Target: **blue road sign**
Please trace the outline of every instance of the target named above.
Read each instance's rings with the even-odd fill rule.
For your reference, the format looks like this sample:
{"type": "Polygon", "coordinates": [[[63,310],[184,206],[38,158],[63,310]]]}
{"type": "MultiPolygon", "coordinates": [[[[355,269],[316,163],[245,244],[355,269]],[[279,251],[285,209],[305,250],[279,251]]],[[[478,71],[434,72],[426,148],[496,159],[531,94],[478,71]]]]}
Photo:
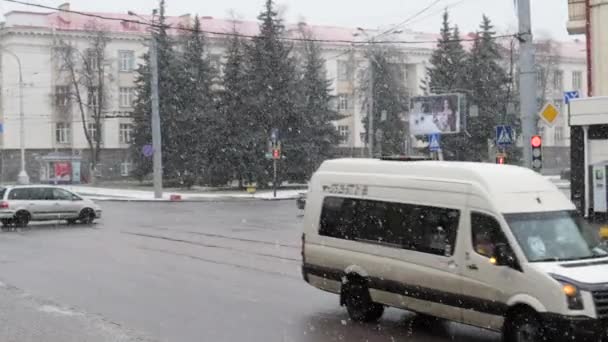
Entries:
{"type": "Polygon", "coordinates": [[[440,139],[441,138],[440,134],[436,133],[437,134],[431,134],[429,140],[429,150],[432,152],[437,152],[441,150],[440,139]]]}
{"type": "Polygon", "coordinates": [[[512,127],[507,125],[498,125],[500,126],[496,126],[496,145],[500,147],[507,147],[513,144],[513,140],[514,140],[512,127]]]}
{"type": "Polygon", "coordinates": [[[276,144],[279,139],[279,129],[275,128],[274,127],[271,131],[271,141],[276,144]]]}
{"type": "Polygon", "coordinates": [[[580,98],[580,94],[579,91],[567,91],[565,92],[564,93],[564,102],[567,106],[569,104],[570,100],[580,98]]]}
{"type": "Polygon", "coordinates": [[[4,127],[3,123],[0,123],[0,134],[4,133],[4,127]]]}
{"type": "Polygon", "coordinates": [[[142,154],[146,157],[152,157],[154,153],[154,149],[152,145],[144,145],[142,149],[142,154]]]}

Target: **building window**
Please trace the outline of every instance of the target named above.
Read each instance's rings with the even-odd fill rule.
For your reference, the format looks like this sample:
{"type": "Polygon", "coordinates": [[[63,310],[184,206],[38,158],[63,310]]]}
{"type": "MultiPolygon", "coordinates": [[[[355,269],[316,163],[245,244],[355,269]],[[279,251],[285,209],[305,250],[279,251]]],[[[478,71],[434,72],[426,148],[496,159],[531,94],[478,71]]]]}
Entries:
{"type": "Polygon", "coordinates": [[[119,127],[119,135],[120,143],[123,144],[130,144],[132,135],[133,131],[133,125],[131,124],[120,124],[119,127]]]}
{"type": "MultiPolygon", "coordinates": [[[[323,204],[319,228],[319,235],[339,239],[351,240],[398,249],[403,249],[449,257],[454,253],[460,214],[460,210],[410,204],[336,197],[326,197],[323,204]]],[[[367,189],[360,189],[361,193],[366,193],[367,189]]]]}
{"type": "Polygon", "coordinates": [[[94,50],[96,49],[87,49],[85,52],[86,60],[87,65],[88,63],[88,69],[92,71],[97,71],[98,69],[98,62],[99,64],[98,53],[94,50]]]}
{"type": "Polygon", "coordinates": [[[554,71],[553,80],[553,85],[555,90],[561,91],[563,88],[563,72],[560,70],[556,70],[554,71]]]}
{"type": "Polygon", "coordinates": [[[349,126],[344,125],[340,125],[339,127],[338,125],[338,130],[340,138],[340,142],[343,143],[347,143],[350,134],[350,130],[349,126]]]}
{"type": "Polygon", "coordinates": [[[120,107],[132,107],[135,97],[135,89],[131,87],[120,87],[119,90],[119,103],[120,107]]]}
{"type": "Polygon", "coordinates": [[[547,86],[547,85],[545,82],[545,71],[543,67],[537,66],[536,69],[536,81],[538,86],[540,87],[547,86]]]}
{"type": "Polygon", "coordinates": [[[55,105],[59,108],[65,108],[69,106],[70,102],[70,86],[56,86],[55,89],[55,105]]]}
{"type": "Polygon", "coordinates": [[[217,54],[213,54],[209,56],[209,59],[210,65],[214,71],[216,71],[218,76],[222,76],[224,71],[223,69],[222,56],[217,54]]]}
{"type": "Polygon", "coordinates": [[[66,144],[70,143],[71,135],[71,123],[60,122],[56,124],[56,128],[55,132],[56,136],[56,143],[61,144],[66,144]]]}
{"type": "Polygon", "coordinates": [[[347,94],[339,94],[338,97],[337,107],[338,111],[347,111],[349,108],[349,95],[347,94]]]}
{"type": "Polygon", "coordinates": [[[338,80],[341,81],[347,81],[351,80],[352,76],[352,70],[350,66],[350,63],[346,61],[339,61],[337,62],[338,74],[338,80]]]}
{"type": "Polygon", "coordinates": [[[563,142],[564,138],[564,131],[563,127],[555,127],[554,130],[554,140],[555,144],[560,144],[563,142]]]}
{"type": "Polygon", "coordinates": [[[95,123],[88,123],[87,126],[87,128],[89,136],[90,137],[92,142],[96,142],[99,136],[100,142],[100,144],[103,140],[103,136],[101,131],[101,127],[100,126],[100,130],[98,133],[97,126],[95,123]]]}
{"type": "Polygon", "coordinates": [[[98,96],[100,95],[98,91],[97,87],[92,87],[88,89],[88,93],[87,97],[88,101],[87,102],[89,110],[96,112],[98,109],[98,96]]]}
{"type": "Polygon", "coordinates": [[[582,72],[580,71],[573,71],[572,74],[572,90],[581,90],[582,88],[582,72]]]}
{"type": "Polygon", "coordinates": [[[125,161],[120,164],[120,170],[121,176],[127,177],[128,176],[129,176],[132,169],[132,163],[129,161],[125,161]]]}
{"type": "Polygon", "coordinates": [[[135,58],[134,51],[126,50],[122,50],[124,51],[119,51],[119,70],[122,72],[131,72],[134,70],[135,64],[135,58]]]}

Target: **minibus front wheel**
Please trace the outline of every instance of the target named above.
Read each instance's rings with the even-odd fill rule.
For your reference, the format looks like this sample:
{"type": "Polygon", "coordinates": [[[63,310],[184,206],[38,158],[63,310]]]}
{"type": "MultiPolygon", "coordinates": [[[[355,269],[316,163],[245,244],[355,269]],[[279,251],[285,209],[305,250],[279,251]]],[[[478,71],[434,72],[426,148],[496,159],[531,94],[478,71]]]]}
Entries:
{"type": "Polygon", "coordinates": [[[531,309],[523,307],[524,308],[515,308],[508,313],[506,320],[504,330],[504,342],[526,342],[545,341],[545,336],[540,319],[537,313],[531,309]]]}

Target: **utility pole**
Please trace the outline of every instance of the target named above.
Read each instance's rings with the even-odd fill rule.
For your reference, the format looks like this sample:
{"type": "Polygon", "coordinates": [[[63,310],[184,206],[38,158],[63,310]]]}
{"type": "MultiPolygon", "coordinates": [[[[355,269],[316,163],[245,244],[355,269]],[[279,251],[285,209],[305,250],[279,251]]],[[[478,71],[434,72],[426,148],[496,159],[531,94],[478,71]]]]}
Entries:
{"type": "Polygon", "coordinates": [[[374,72],[373,55],[370,54],[372,53],[370,50],[369,65],[369,76],[368,97],[369,101],[368,110],[368,138],[369,158],[374,158],[374,120],[373,116],[374,110],[374,72]]]}
{"type": "Polygon", "coordinates": [[[533,40],[531,25],[530,0],[518,0],[517,4],[519,23],[520,59],[520,98],[521,112],[522,134],[522,142],[524,161],[524,166],[528,168],[532,168],[532,149],[530,143],[532,137],[537,131],[535,116],[537,111],[537,102],[536,95],[537,91],[535,63],[533,40]]]}
{"type": "Polygon", "coordinates": [[[20,129],[20,172],[17,180],[18,184],[29,184],[29,177],[26,170],[25,147],[25,128],[24,99],[24,84],[23,79],[22,66],[21,62],[19,58],[16,54],[9,50],[4,49],[2,50],[14,57],[18,65],[19,79],[19,107],[20,129]]]}
{"type": "Polygon", "coordinates": [[[159,81],[158,68],[157,45],[156,36],[153,32],[150,47],[150,66],[152,75],[151,80],[152,124],[153,163],[153,172],[154,194],[155,198],[158,199],[162,198],[163,192],[162,165],[162,144],[161,127],[159,109],[159,94],[158,85],[159,81]]]}

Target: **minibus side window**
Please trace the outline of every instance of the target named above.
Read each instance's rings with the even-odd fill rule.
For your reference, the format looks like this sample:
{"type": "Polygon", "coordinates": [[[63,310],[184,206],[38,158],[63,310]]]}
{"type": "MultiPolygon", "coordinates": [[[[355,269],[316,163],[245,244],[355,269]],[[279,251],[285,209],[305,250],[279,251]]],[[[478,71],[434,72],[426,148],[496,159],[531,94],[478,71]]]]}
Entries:
{"type": "Polygon", "coordinates": [[[485,257],[490,258],[495,256],[495,248],[497,244],[508,244],[506,237],[502,231],[500,225],[495,218],[484,214],[474,212],[471,215],[471,227],[473,248],[477,254],[485,257]]]}
{"type": "Polygon", "coordinates": [[[454,254],[460,211],[452,209],[382,201],[332,197],[326,197],[323,203],[319,231],[320,235],[339,239],[354,240],[365,243],[372,243],[385,245],[391,247],[444,256],[450,256],[454,254]]]}

